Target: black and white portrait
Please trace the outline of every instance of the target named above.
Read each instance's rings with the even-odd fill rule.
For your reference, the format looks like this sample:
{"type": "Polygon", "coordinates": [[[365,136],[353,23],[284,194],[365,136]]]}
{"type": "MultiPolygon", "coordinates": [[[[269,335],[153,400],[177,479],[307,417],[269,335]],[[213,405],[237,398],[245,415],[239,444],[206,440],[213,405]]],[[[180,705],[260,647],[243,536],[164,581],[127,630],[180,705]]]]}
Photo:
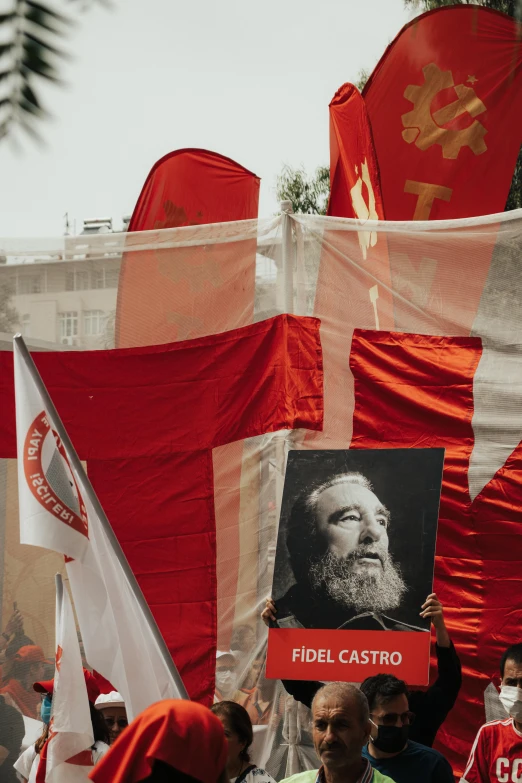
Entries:
{"type": "Polygon", "coordinates": [[[371,630],[429,631],[429,619],[420,618],[421,605],[432,590],[436,536],[444,455],[444,449],[355,449],[334,451],[290,451],[286,472],[274,572],[273,593],[277,608],[277,626],[284,628],[307,628],[371,630]]]}

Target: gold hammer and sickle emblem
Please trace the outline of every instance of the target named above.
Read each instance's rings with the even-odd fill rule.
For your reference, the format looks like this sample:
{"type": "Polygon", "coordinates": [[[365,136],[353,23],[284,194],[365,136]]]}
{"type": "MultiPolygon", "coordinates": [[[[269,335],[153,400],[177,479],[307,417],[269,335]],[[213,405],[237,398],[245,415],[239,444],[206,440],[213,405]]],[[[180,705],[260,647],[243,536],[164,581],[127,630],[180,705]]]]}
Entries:
{"type": "Polygon", "coordinates": [[[407,143],[413,143],[423,151],[436,144],[441,146],[444,159],[456,159],[462,147],[468,146],[477,156],[488,150],[484,139],[487,129],[476,119],[469,127],[460,130],[442,127],[466,112],[474,118],[485,112],[486,108],[473,89],[463,84],[455,85],[451,71],[441,71],[435,63],[423,67],[424,85],[409,85],[404,92],[404,97],[414,104],[414,108],[401,116],[404,129],[402,136],[407,143]],[[457,96],[457,100],[431,114],[431,104],[435,96],[441,91],[453,86],[457,96]]]}

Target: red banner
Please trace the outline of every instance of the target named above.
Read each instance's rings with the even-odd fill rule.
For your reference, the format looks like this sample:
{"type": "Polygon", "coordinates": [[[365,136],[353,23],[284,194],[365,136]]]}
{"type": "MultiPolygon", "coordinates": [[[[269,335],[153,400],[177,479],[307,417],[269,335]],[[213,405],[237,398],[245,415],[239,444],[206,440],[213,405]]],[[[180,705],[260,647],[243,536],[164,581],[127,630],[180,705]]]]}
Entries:
{"type": "Polygon", "coordinates": [[[366,219],[384,219],[379,173],[368,115],[364,100],[356,87],[349,83],[344,83],[335,94],[329,106],[330,122],[330,174],[331,190],[327,215],[339,217],[366,219]]]}
{"type": "MultiPolygon", "coordinates": [[[[245,243],[235,243],[234,250],[239,260],[236,277],[222,281],[223,264],[230,258],[231,249],[227,242],[203,244],[200,235],[200,246],[175,247],[161,250],[125,253],[121,263],[116,320],[116,343],[118,347],[158,344],[219,332],[228,327],[220,324],[220,316],[209,304],[209,296],[218,281],[222,292],[221,312],[226,314],[226,324],[234,323],[238,327],[251,323],[253,314],[256,242],[249,242],[251,253],[245,250],[245,243]]],[[[170,153],[156,163],[148,176],[137,203],[129,225],[130,232],[218,223],[257,218],[260,180],[257,176],[229,158],[205,150],[185,149],[170,153]]]]}
{"type": "MultiPolygon", "coordinates": [[[[322,424],[322,373],[318,320],[283,315],[244,328],[167,346],[109,351],[35,353],[35,361],[79,456],[88,461],[89,476],[170,649],[191,698],[210,704],[213,695],[216,642],[216,535],[212,451],[217,446],[272,431],[302,427],[316,429],[322,424]]],[[[12,352],[0,352],[0,458],[15,458],[16,446],[12,352]]],[[[233,553],[227,567],[233,568],[233,553]]]]}
{"type": "MultiPolygon", "coordinates": [[[[482,349],[480,338],[448,337],[355,330],[352,342],[350,364],[355,380],[355,401],[352,448],[446,448],[437,539],[434,590],[444,605],[444,612],[450,635],[461,659],[464,676],[458,704],[450,713],[438,734],[438,741],[456,774],[461,771],[479,725],[484,721],[484,691],[492,675],[497,674],[501,653],[519,637],[522,615],[517,596],[507,597],[506,585],[514,584],[515,571],[520,569],[522,542],[519,527],[521,492],[515,488],[514,471],[520,467],[517,450],[497,477],[472,501],[469,494],[468,472],[474,441],[472,421],[474,406],[473,384],[482,349]]],[[[432,683],[437,678],[434,665],[432,683]]]]}
{"type": "Polygon", "coordinates": [[[418,220],[456,218],[501,212],[504,208],[522,138],[522,28],[514,19],[496,11],[471,5],[460,5],[433,10],[420,16],[404,27],[380,60],[363,92],[371,123],[379,164],[385,213],[388,220],[418,220]]]}
{"type": "Polygon", "coordinates": [[[431,634],[420,632],[344,630],[270,628],[269,633],[267,664],[267,677],[281,679],[362,682],[365,678],[385,671],[389,672],[413,685],[428,685],[431,634]]]}

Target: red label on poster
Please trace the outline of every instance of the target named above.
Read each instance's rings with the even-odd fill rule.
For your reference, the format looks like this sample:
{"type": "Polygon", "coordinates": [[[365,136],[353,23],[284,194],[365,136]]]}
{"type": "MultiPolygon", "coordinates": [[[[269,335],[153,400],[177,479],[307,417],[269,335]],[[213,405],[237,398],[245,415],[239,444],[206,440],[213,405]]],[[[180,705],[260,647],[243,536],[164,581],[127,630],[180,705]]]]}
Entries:
{"type": "Polygon", "coordinates": [[[384,672],[390,673],[412,685],[427,685],[429,681],[430,632],[375,631],[269,628],[266,674],[268,678],[279,679],[361,682],[367,677],[384,672]]]}

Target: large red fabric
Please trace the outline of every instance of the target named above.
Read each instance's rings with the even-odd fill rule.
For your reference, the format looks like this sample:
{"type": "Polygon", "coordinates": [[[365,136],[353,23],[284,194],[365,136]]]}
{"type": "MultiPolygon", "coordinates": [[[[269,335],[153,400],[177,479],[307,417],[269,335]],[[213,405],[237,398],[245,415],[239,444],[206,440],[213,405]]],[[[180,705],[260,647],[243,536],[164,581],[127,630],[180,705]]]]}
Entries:
{"type": "Polygon", "coordinates": [[[378,164],[373,143],[371,127],[364,100],[356,87],[348,82],[338,89],[329,105],[330,123],[330,177],[331,189],[327,215],[331,216],[362,219],[384,219],[378,164]]]}
{"type": "Polygon", "coordinates": [[[96,783],[139,783],[151,774],[155,760],[161,761],[202,783],[215,783],[225,768],[227,753],[227,744],[221,722],[210,710],[192,702],[176,700],[164,700],[153,705],[140,714],[118,738],[109,751],[98,763],[88,777],[96,783]]]}
{"type": "Polygon", "coordinates": [[[441,447],[446,449],[437,543],[435,590],[443,602],[449,630],[463,664],[463,685],[457,704],[438,734],[438,745],[452,763],[455,771],[461,773],[476,733],[484,718],[484,691],[491,679],[497,677],[501,653],[511,644],[520,640],[522,608],[518,599],[522,545],[520,522],[522,511],[522,489],[520,485],[520,471],[522,467],[522,445],[518,446],[502,468],[472,502],[468,486],[468,468],[474,441],[472,424],[473,408],[473,381],[482,350],[479,338],[441,337],[355,330],[349,363],[355,378],[355,403],[352,448],[441,447]]]}
{"type": "MultiPolygon", "coordinates": [[[[80,458],[87,459],[90,478],[155,616],[191,697],[209,703],[213,695],[216,640],[216,541],[212,459],[212,449],[223,444],[272,431],[297,427],[320,429],[322,422],[322,371],[318,320],[283,315],[242,329],[172,345],[111,351],[36,353],[34,359],[80,458]]],[[[0,457],[14,458],[16,454],[12,353],[1,352],[0,361],[0,457]]]]}
{"type": "MultiPolygon", "coordinates": [[[[237,276],[222,285],[221,266],[230,258],[231,248],[227,242],[196,247],[177,247],[167,251],[159,249],[124,254],[120,270],[116,319],[116,347],[129,347],[169,342],[216,332],[226,328],[226,321],[221,324],[218,313],[209,306],[207,291],[212,291],[216,280],[220,281],[223,300],[222,305],[229,324],[246,325],[252,321],[254,297],[256,241],[250,242],[251,252],[241,242],[233,248],[242,260],[237,276]],[[198,300],[194,302],[194,291],[198,292],[198,300]],[[198,327],[197,335],[192,331],[196,323],[198,327]]],[[[166,155],[154,165],[146,180],[128,226],[131,232],[252,219],[257,219],[260,181],[257,176],[234,161],[216,153],[199,149],[181,149],[166,155]]]]}
{"type": "Polygon", "coordinates": [[[498,11],[471,5],[457,5],[437,9],[421,15],[405,26],[388,48],[373,72],[363,92],[371,123],[379,164],[385,213],[388,220],[434,219],[456,218],[495,213],[504,209],[522,137],[522,45],[519,23],[498,11]]]}

